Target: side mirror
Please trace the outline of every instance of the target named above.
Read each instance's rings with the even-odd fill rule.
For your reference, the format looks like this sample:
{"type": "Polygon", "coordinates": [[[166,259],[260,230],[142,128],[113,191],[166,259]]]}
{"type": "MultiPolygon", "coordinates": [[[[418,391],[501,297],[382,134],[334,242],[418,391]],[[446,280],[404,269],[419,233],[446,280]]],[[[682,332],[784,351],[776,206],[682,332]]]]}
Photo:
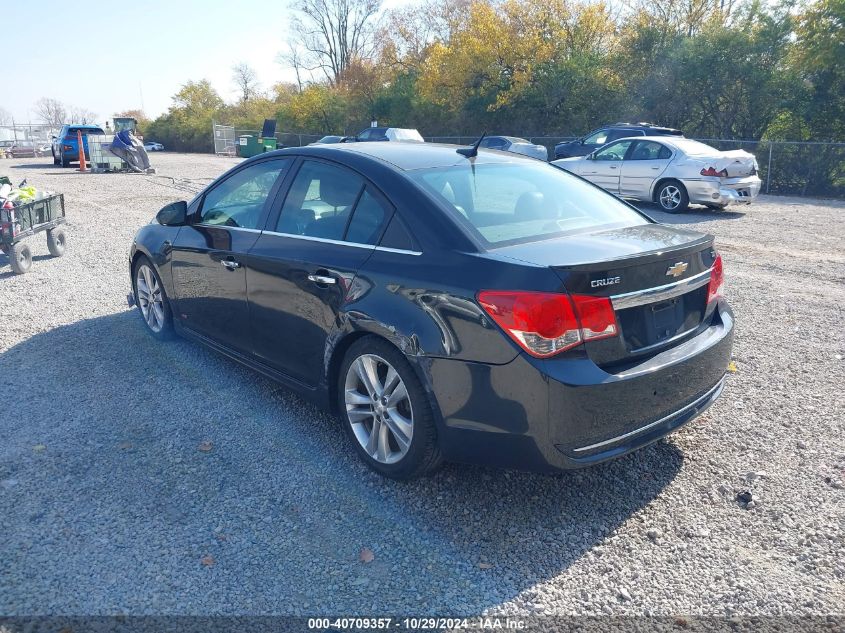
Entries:
{"type": "Polygon", "coordinates": [[[51,139],[55,141],[56,139],[57,141],[57,136],[53,135],[55,136],[51,136],[51,139]]]}
{"type": "Polygon", "coordinates": [[[586,155],[586,159],[589,160],[595,160],[595,153],[590,153],[586,155]]]}
{"type": "Polygon", "coordinates": [[[187,224],[187,202],[183,201],[179,201],[167,205],[160,210],[156,216],[156,220],[159,224],[167,226],[181,226],[187,224]]]}

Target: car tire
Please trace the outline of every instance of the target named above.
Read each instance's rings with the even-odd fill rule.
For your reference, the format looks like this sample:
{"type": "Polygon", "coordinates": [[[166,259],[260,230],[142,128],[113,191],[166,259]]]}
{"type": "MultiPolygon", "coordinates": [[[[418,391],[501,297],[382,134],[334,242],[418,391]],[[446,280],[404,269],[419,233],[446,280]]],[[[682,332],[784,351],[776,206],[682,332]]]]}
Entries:
{"type": "Polygon", "coordinates": [[[60,257],[64,254],[66,247],[66,236],[64,230],[60,228],[47,230],[47,242],[49,251],[53,257],[60,257]]]}
{"type": "Polygon", "coordinates": [[[24,243],[16,243],[10,245],[8,254],[13,272],[17,274],[24,274],[28,272],[32,265],[32,254],[28,245],[24,243]]]}
{"type": "Polygon", "coordinates": [[[395,347],[383,339],[367,336],[353,343],[346,353],[338,375],[337,394],[339,415],[354,447],[363,461],[373,470],[386,477],[399,480],[413,479],[434,471],[442,461],[431,402],[419,378],[404,355],[395,347]]]}
{"type": "Polygon", "coordinates": [[[728,205],[711,204],[707,204],[706,207],[712,210],[717,211],[722,211],[726,209],[728,205]]]}
{"type": "Polygon", "coordinates": [[[147,332],[155,338],[161,341],[171,340],[174,335],[172,313],[163,283],[155,267],[147,257],[142,256],[133,264],[132,287],[136,307],[147,332]]]}
{"type": "Polygon", "coordinates": [[[62,154],[60,158],[60,164],[62,168],[66,168],[70,166],[70,161],[62,154]]]}
{"type": "Polygon", "coordinates": [[[664,211],[668,213],[681,213],[687,211],[689,204],[689,198],[686,190],[683,184],[676,180],[670,180],[661,184],[656,194],[655,199],[659,207],[664,211]]]}

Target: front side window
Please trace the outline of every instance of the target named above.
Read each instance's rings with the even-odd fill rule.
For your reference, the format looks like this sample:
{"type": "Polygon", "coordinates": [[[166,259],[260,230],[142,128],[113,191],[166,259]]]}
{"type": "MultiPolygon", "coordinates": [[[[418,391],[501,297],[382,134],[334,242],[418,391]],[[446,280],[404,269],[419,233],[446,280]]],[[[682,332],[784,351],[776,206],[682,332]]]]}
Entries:
{"type": "Polygon", "coordinates": [[[633,141],[628,141],[621,141],[608,146],[597,151],[594,156],[594,160],[599,161],[622,161],[628,149],[633,141]]]}
{"type": "Polygon", "coordinates": [[[348,170],[331,164],[314,161],[305,161],[294,179],[286,198],[275,231],[282,233],[338,240],[342,239],[353,208],[364,186],[363,178],[348,170]]]}
{"type": "Polygon", "coordinates": [[[199,224],[256,229],[264,206],[272,188],[282,172],[290,166],[290,159],[276,159],[261,162],[238,171],[216,186],[205,195],[200,214],[199,224]]]}
{"type": "Polygon", "coordinates": [[[441,202],[458,222],[467,228],[484,244],[494,246],[547,239],[589,229],[622,227],[648,224],[646,219],[617,198],[559,168],[533,161],[504,164],[481,164],[421,170],[411,173],[411,178],[441,202]]]}

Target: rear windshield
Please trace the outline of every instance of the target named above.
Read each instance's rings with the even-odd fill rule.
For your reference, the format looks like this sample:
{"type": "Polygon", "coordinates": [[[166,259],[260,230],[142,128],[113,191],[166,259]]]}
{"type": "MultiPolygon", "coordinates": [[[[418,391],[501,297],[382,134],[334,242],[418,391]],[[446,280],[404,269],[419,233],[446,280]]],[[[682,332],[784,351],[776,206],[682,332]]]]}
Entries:
{"type": "Polygon", "coordinates": [[[674,144],[682,151],[686,154],[691,156],[700,155],[713,155],[714,153],[718,154],[719,150],[700,142],[687,139],[673,139],[672,142],[674,144]]]}
{"type": "Polygon", "coordinates": [[[519,162],[501,164],[463,165],[410,172],[411,178],[446,205],[458,221],[468,228],[484,245],[497,246],[547,239],[583,230],[635,226],[649,223],[644,217],[612,195],[556,167],[538,162],[519,162]]]}
{"type": "Polygon", "coordinates": [[[79,130],[83,136],[88,135],[104,135],[105,133],[102,129],[98,128],[71,127],[68,131],[68,135],[76,136],[79,130]]]}

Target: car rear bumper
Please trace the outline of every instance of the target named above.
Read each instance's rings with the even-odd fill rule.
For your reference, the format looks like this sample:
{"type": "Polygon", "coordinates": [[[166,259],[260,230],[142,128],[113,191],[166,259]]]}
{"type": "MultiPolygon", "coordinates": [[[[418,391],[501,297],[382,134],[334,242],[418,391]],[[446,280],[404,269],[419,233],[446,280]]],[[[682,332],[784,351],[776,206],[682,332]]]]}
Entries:
{"type": "Polygon", "coordinates": [[[697,417],[719,397],[731,352],[733,333],[733,315],[723,300],[715,313],[712,325],[696,336],[641,363],[614,374],[606,372],[585,356],[541,361],[522,354],[504,366],[430,358],[429,377],[442,417],[441,444],[444,457],[450,460],[543,471],[584,467],[613,459],[650,444],[697,417]]]}
{"type": "Polygon", "coordinates": [[[761,179],[755,175],[743,178],[722,179],[714,178],[706,178],[698,180],[684,180],[691,203],[700,204],[726,206],[732,204],[747,204],[753,201],[759,194],[761,187],[761,179]]]}

